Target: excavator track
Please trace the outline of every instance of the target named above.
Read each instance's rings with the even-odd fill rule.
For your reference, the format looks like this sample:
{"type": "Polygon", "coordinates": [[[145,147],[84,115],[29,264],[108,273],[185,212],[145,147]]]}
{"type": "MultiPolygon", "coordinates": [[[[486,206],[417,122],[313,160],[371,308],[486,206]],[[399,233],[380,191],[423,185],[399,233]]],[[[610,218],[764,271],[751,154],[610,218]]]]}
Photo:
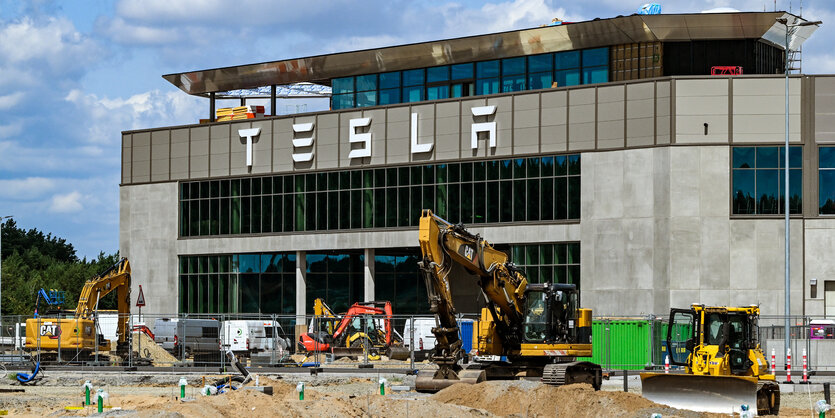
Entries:
{"type": "Polygon", "coordinates": [[[570,362],[566,363],[549,364],[544,367],[541,381],[546,384],[555,386],[579,383],[585,383],[589,384],[596,390],[600,389],[602,382],[602,370],[600,366],[594,363],[588,362],[570,362]]]}

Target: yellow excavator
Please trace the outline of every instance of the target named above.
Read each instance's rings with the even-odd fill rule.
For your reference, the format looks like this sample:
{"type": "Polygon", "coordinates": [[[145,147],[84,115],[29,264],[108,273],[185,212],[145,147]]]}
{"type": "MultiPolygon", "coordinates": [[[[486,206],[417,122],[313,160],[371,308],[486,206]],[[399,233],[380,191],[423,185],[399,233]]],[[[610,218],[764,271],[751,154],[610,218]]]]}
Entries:
{"type": "Polygon", "coordinates": [[[60,350],[63,359],[74,359],[81,360],[88,359],[96,349],[107,354],[111,349],[109,341],[99,334],[96,319],[99,299],[116,290],[118,304],[117,335],[117,354],[126,354],[128,350],[128,325],[130,309],[130,287],[131,269],[127,258],[121,260],[100,274],[86,281],[79,298],[75,311],[66,313],[68,317],[44,315],[26,320],[26,350],[38,351],[42,357],[53,358],[60,350]]]}
{"type": "Polygon", "coordinates": [[[476,383],[486,380],[525,377],[540,377],[544,383],[553,385],[587,383],[599,390],[602,380],[601,366],[590,362],[576,361],[576,357],[592,356],[591,309],[579,309],[579,295],[575,285],[550,283],[529,284],[524,273],[508,260],[507,254],[496,249],[482,238],[467,231],[462,224],[454,225],[428,211],[423,209],[419,224],[419,239],[422,256],[419,267],[426,284],[431,311],[435,314],[437,326],[431,329],[436,338],[436,345],[429,358],[439,369],[420,371],[416,380],[416,391],[435,392],[456,383],[476,383]],[[464,353],[451,292],[451,285],[475,277],[486,301],[479,320],[474,324],[472,362],[468,353],[464,353]],[[460,266],[471,274],[461,274],[455,266],[460,266]]]}
{"type": "Polygon", "coordinates": [[[667,340],[670,364],[685,367],[685,373],[663,373],[653,372],[641,373],[643,396],[655,402],[678,408],[698,411],[722,413],[740,412],[742,404],[756,409],[759,415],[777,415],[780,407],[780,390],[774,375],[768,373],[768,364],[759,344],[757,333],[760,310],[756,305],[745,307],[711,307],[695,304],[689,309],[671,309],[667,340]]]}

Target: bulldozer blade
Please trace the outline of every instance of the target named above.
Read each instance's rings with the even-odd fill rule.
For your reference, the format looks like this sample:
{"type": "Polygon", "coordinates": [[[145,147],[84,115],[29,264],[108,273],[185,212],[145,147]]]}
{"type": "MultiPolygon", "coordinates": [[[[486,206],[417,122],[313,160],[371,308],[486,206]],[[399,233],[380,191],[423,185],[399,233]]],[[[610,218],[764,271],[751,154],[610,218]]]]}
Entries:
{"type": "Polygon", "coordinates": [[[486,374],[484,370],[468,370],[464,369],[456,373],[451,371],[445,376],[438,370],[425,370],[419,372],[415,382],[415,389],[419,392],[433,393],[458,383],[475,384],[486,380],[486,374]]]}
{"type": "Polygon", "coordinates": [[[704,412],[724,413],[741,412],[741,405],[747,405],[754,414],[757,410],[757,399],[758,381],[757,377],[737,376],[720,376],[654,373],[641,373],[643,397],[659,404],[663,404],[676,408],[704,412]]]}

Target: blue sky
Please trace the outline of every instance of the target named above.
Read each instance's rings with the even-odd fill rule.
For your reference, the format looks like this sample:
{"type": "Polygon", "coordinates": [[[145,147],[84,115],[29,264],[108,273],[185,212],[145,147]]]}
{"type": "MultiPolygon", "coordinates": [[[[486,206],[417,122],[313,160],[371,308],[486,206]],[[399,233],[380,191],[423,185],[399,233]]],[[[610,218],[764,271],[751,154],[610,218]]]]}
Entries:
{"type": "MultiPolygon", "coordinates": [[[[120,158],[120,131],[194,123],[208,112],[208,101],[186,95],[161,78],[162,74],[367,48],[539,26],[555,17],[577,21],[631,14],[645,1],[597,0],[562,2],[549,0],[477,1],[329,0],[234,0],[52,1],[44,0],[14,1],[0,0],[0,216],[13,214],[19,226],[53,233],[73,244],[81,257],[95,257],[101,250],[109,254],[118,250],[120,158]]],[[[835,3],[829,0],[803,1],[803,16],[810,20],[824,20],[824,24],[804,46],[803,65],[804,73],[835,73],[835,57],[830,46],[835,38],[835,3]]],[[[773,10],[774,0],[673,0],[660,2],[665,13],[697,12],[716,7],[730,7],[745,11],[773,10]]],[[[777,9],[798,11],[800,1],[777,0],[777,9]]]]}

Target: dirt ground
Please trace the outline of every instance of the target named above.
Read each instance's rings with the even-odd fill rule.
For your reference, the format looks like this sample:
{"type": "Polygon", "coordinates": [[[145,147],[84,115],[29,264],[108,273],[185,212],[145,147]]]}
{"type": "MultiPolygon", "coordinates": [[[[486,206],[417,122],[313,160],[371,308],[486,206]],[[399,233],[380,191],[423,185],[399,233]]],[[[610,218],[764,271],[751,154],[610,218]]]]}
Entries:
{"type": "MultiPolygon", "coordinates": [[[[25,393],[0,393],[0,410],[7,410],[10,416],[113,416],[188,417],[217,416],[237,418],[244,415],[303,417],[323,416],[336,417],[488,417],[497,416],[520,417],[648,417],[657,412],[664,417],[701,418],[723,417],[728,415],[706,414],[674,409],[653,403],[637,394],[617,391],[595,391],[586,385],[554,387],[531,381],[494,381],[471,385],[454,385],[433,395],[420,394],[412,391],[394,391],[389,387],[385,396],[380,396],[377,378],[331,377],[311,381],[308,375],[263,376],[259,376],[259,385],[273,387],[274,394],[270,396],[254,390],[240,390],[213,396],[200,396],[202,378],[190,376],[186,399],[180,400],[176,382],[179,376],[165,375],[139,380],[122,376],[94,379],[94,386],[104,388],[110,396],[103,415],[97,415],[95,405],[81,410],[65,408],[81,405],[83,399],[82,376],[51,378],[41,386],[25,387],[25,393]],[[307,380],[304,401],[297,399],[296,382],[307,380]]],[[[780,417],[807,417],[811,414],[806,408],[810,394],[784,394],[780,417]]],[[[389,384],[397,386],[408,383],[391,376],[389,384]]],[[[21,388],[3,382],[0,389],[21,388]]],[[[811,394],[813,402],[823,394],[811,394]]]]}

